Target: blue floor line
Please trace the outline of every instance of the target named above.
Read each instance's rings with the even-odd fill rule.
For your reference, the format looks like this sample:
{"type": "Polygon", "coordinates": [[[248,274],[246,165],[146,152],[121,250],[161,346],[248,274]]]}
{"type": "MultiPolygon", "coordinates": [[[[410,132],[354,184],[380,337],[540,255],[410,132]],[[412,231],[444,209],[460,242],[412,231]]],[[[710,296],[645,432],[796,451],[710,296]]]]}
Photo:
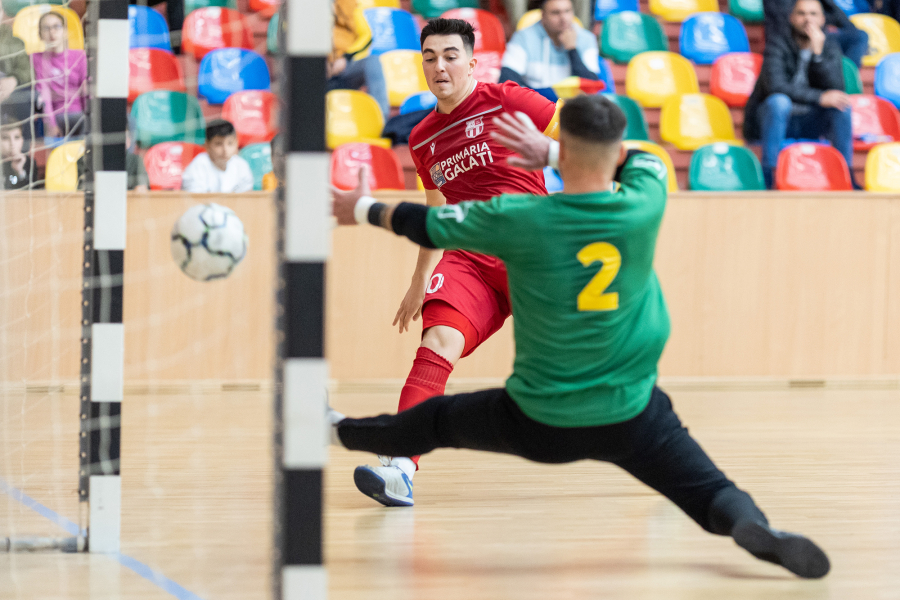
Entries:
{"type": "MultiPolygon", "coordinates": [[[[120,553],[105,555],[117,562],[179,600],[202,600],[202,598],[165,576],[160,572],[129,556],[120,553]]],[[[18,489],[8,484],[4,479],[0,477],[0,491],[46,518],[60,527],[72,536],[85,535],[85,531],[80,529],[78,525],[47,507],[18,489]]]]}

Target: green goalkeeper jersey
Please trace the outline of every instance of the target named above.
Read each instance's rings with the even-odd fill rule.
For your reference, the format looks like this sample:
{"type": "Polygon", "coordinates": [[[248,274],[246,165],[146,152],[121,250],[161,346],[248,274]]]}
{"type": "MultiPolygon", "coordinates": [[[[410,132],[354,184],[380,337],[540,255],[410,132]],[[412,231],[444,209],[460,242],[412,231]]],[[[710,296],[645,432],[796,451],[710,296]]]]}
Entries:
{"type": "Polygon", "coordinates": [[[556,427],[582,427],[618,423],[637,416],[646,406],[657,377],[657,363],[669,335],[669,318],[661,289],[653,268],[655,245],[666,202],[666,169],[659,159],[646,153],[631,157],[621,171],[619,190],[576,195],[560,193],[547,196],[503,195],[486,202],[467,202],[430,209],[426,228],[433,243],[440,248],[469,250],[499,257],[507,266],[513,315],[516,353],[513,372],[506,384],[507,392],[527,416],[539,422],[556,427]]]}

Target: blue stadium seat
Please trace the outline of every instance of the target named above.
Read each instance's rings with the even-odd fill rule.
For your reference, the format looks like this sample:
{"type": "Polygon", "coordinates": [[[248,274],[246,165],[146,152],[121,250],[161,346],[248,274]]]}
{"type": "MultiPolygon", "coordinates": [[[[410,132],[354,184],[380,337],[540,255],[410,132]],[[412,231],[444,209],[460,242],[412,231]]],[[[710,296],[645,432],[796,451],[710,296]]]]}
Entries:
{"type": "Polygon", "coordinates": [[[900,110],[900,53],[892,53],[883,58],[878,64],[875,70],[874,90],[875,94],[891,102],[900,110]]]}
{"type": "Polygon", "coordinates": [[[364,15],[372,34],[371,55],[378,55],[391,50],[403,49],[420,51],[419,33],[412,15],[405,10],[379,7],[364,10],[364,15]]]}
{"type": "Polygon", "coordinates": [[[553,168],[548,166],[544,168],[543,172],[545,181],[545,186],[548,192],[551,193],[561,192],[563,189],[563,183],[560,176],[553,168]]]}
{"type": "Polygon", "coordinates": [[[594,15],[594,21],[604,21],[607,16],[613,13],[621,11],[629,11],[640,12],[638,0],[596,0],[594,15]]]}
{"type": "Polygon", "coordinates": [[[429,91],[424,91],[412,95],[406,98],[401,105],[399,110],[400,114],[405,114],[416,111],[429,109],[435,106],[437,102],[437,98],[429,91]]]}
{"type": "Polygon", "coordinates": [[[129,47],[134,48],[156,48],[170,52],[172,51],[168,26],[164,17],[156,11],[146,6],[130,5],[128,11],[130,34],[129,47]]]}
{"type": "Polygon", "coordinates": [[[697,64],[711,64],[721,55],[732,52],[749,52],[749,41],[743,25],[739,20],[730,15],[713,12],[695,13],[686,19],[681,26],[679,45],[681,54],[697,64]]]}
{"type": "Polygon", "coordinates": [[[835,0],[835,2],[840,9],[848,16],[860,13],[867,13],[872,11],[866,0],[835,0]]]}
{"type": "Polygon", "coordinates": [[[616,89],[614,77],[611,65],[606,58],[600,57],[599,62],[600,69],[599,76],[600,80],[604,82],[606,86],[602,93],[616,93],[616,89]]]}
{"type": "Polygon", "coordinates": [[[211,104],[222,104],[231,93],[244,90],[269,90],[271,83],[269,71],[264,58],[253,51],[240,48],[221,48],[209,52],[201,61],[198,74],[198,94],[206,99],[211,104]]]}

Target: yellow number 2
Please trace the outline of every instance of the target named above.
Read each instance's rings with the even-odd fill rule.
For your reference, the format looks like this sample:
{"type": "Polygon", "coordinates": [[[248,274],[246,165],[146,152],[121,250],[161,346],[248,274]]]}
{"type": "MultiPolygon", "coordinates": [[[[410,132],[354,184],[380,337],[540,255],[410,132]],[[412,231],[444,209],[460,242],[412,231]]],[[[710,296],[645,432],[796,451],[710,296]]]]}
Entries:
{"type": "Polygon", "coordinates": [[[616,310],[619,306],[618,292],[604,293],[615,278],[621,266],[621,254],[615,246],[605,242],[597,242],[584,247],[578,252],[577,257],[583,266],[587,267],[596,262],[603,262],[600,270],[583,289],[578,295],[577,302],[579,311],[609,311],[616,310]]]}

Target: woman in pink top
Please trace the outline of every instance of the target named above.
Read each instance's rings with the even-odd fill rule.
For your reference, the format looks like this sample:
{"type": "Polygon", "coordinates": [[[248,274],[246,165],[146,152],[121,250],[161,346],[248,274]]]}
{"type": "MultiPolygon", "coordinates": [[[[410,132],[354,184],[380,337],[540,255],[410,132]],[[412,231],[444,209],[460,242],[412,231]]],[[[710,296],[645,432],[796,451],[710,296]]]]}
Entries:
{"type": "Polygon", "coordinates": [[[45,51],[31,55],[38,96],[39,107],[44,115],[44,125],[45,135],[56,137],[72,134],[80,134],[84,132],[84,109],[87,73],[87,63],[84,51],[68,49],[68,32],[64,16],[54,12],[47,12],[39,20],[39,35],[45,46],[45,51]]]}

